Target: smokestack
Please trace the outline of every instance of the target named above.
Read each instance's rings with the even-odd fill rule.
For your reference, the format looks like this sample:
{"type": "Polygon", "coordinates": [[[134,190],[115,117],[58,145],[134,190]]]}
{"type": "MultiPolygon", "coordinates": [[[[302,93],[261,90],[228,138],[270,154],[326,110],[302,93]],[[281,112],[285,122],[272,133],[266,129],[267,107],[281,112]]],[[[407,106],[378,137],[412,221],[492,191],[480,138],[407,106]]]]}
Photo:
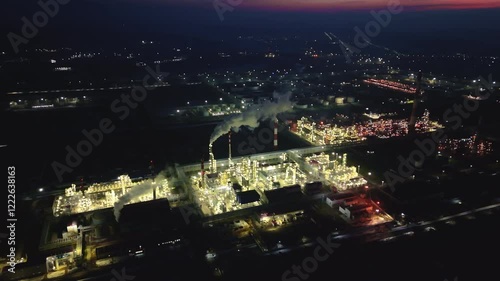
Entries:
{"type": "Polygon", "coordinates": [[[274,150],[277,150],[278,148],[278,120],[276,117],[274,124],[274,150]]]}
{"type": "Polygon", "coordinates": [[[231,131],[229,131],[228,136],[228,150],[229,148],[228,157],[228,163],[230,167],[232,164],[231,158],[232,154],[231,156],[232,152],[231,154],[232,149],[231,138],[231,131]]]}
{"type": "Polygon", "coordinates": [[[241,114],[229,117],[216,127],[210,138],[209,144],[213,144],[216,140],[227,132],[231,130],[238,132],[239,128],[243,126],[250,128],[257,128],[262,121],[267,120],[274,120],[277,114],[288,111],[293,109],[294,103],[290,100],[291,96],[291,93],[280,95],[275,94],[275,102],[266,101],[260,107],[253,107],[241,113],[241,114]]]}
{"type": "Polygon", "coordinates": [[[212,144],[210,144],[209,147],[210,170],[211,173],[215,173],[216,171],[216,162],[212,149],[212,144]]]}

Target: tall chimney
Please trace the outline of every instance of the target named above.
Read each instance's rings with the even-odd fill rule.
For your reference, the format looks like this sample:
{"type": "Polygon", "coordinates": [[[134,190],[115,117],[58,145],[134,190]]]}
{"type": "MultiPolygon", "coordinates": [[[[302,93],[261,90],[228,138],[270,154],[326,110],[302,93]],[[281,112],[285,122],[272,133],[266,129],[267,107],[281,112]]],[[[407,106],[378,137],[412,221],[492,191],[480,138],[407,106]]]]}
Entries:
{"type": "Polygon", "coordinates": [[[216,166],[216,162],[212,149],[212,144],[210,144],[209,147],[209,151],[210,171],[211,173],[215,173],[217,168],[216,166]]]}

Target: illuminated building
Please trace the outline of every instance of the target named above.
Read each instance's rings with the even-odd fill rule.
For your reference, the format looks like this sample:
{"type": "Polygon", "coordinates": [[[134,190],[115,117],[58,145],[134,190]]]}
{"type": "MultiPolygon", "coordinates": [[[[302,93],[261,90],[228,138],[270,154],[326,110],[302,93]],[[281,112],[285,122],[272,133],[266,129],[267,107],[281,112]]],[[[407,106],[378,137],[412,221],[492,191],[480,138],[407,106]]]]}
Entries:
{"type": "Polygon", "coordinates": [[[128,175],[121,175],[115,182],[99,183],[94,183],[84,190],[77,191],[75,183],[65,189],[65,194],[55,198],[53,205],[53,213],[56,217],[60,216],[83,213],[108,208],[112,208],[117,200],[135,186],[142,185],[152,185],[151,192],[133,199],[129,204],[153,200],[163,198],[173,201],[177,201],[184,194],[177,194],[173,192],[173,187],[169,185],[168,179],[164,179],[158,182],[151,179],[132,181],[128,175]]]}
{"type": "Polygon", "coordinates": [[[365,185],[368,182],[360,175],[355,167],[347,165],[347,154],[340,155],[334,152],[330,154],[323,153],[313,155],[305,158],[306,162],[309,163],[319,178],[323,179],[328,183],[334,186],[341,191],[365,185]]]}

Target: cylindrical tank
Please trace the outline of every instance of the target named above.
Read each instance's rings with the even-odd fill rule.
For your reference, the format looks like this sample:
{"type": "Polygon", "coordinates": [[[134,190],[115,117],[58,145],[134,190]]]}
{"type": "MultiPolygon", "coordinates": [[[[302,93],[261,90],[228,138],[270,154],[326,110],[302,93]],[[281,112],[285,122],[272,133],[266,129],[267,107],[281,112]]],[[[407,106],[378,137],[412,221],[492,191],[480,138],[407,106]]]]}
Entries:
{"type": "Polygon", "coordinates": [[[335,103],[338,104],[342,104],[344,103],[344,99],[346,98],[343,97],[336,97],[335,99],[335,103]]]}
{"type": "Polygon", "coordinates": [[[347,97],[347,102],[350,103],[354,103],[355,102],[355,98],[353,97],[347,97]]]}

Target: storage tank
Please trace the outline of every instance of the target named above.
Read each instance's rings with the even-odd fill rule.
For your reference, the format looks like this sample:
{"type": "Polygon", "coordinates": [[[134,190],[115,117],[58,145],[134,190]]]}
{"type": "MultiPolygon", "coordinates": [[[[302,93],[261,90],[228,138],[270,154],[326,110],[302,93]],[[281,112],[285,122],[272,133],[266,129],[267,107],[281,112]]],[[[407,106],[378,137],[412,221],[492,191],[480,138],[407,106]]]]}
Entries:
{"type": "Polygon", "coordinates": [[[344,104],[344,99],[346,98],[342,97],[336,97],[335,99],[335,103],[338,104],[344,104]]]}
{"type": "Polygon", "coordinates": [[[354,103],[355,102],[355,98],[353,97],[347,97],[347,103],[354,103]]]}

